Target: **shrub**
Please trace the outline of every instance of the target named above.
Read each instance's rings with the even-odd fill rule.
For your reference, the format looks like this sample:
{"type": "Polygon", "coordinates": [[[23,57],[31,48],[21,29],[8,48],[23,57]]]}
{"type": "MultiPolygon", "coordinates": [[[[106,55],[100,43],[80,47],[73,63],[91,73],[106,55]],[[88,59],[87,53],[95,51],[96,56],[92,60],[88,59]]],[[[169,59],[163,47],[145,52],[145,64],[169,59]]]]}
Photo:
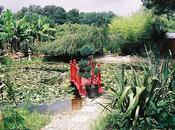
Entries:
{"type": "Polygon", "coordinates": [[[57,36],[56,40],[51,43],[45,43],[38,45],[37,51],[44,54],[52,56],[67,57],[80,56],[80,50],[84,45],[88,45],[88,46],[93,49],[91,50],[93,54],[101,53],[102,51],[105,39],[102,29],[92,26],[85,25],[71,24],[64,24],[66,25],[62,25],[58,26],[57,31],[57,36]]]}
{"type": "Polygon", "coordinates": [[[3,120],[4,128],[3,130],[39,130],[46,125],[46,122],[47,124],[49,120],[49,116],[47,114],[45,115],[39,114],[41,113],[34,112],[30,112],[26,109],[22,108],[14,109],[15,108],[11,109],[13,108],[7,108],[7,109],[3,111],[3,118],[4,116],[3,120]]]}
{"type": "Polygon", "coordinates": [[[148,39],[150,39],[151,33],[151,27],[152,23],[151,16],[149,13],[145,12],[140,12],[128,17],[117,17],[112,20],[111,24],[109,24],[110,42],[107,48],[112,50],[112,52],[123,51],[123,49],[131,47],[141,43],[147,42],[148,39]]]}
{"type": "Polygon", "coordinates": [[[86,78],[90,78],[91,77],[90,70],[91,72],[91,68],[88,64],[88,61],[86,60],[81,60],[79,63],[79,75],[82,77],[86,78]]]}
{"type": "Polygon", "coordinates": [[[96,76],[99,72],[99,68],[95,67],[94,69],[94,73],[96,76]]]}
{"type": "Polygon", "coordinates": [[[81,56],[85,57],[89,57],[88,56],[93,54],[94,51],[93,50],[92,46],[86,45],[84,45],[80,50],[80,52],[81,56]]]}
{"type": "Polygon", "coordinates": [[[83,69],[84,68],[88,66],[88,61],[86,60],[81,60],[79,63],[79,67],[83,69]]]}
{"type": "Polygon", "coordinates": [[[4,56],[0,57],[0,63],[5,65],[9,65],[13,64],[13,62],[12,58],[11,58],[8,56],[4,56]]]}

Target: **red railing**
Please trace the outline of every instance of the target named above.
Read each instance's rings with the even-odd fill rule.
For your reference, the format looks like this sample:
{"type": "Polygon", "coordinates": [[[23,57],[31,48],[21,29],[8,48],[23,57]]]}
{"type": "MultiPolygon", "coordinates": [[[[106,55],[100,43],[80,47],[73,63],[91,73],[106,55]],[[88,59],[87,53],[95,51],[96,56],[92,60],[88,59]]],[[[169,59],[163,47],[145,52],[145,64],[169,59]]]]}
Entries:
{"type": "Polygon", "coordinates": [[[91,70],[91,78],[87,79],[84,78],[78,75],[79,68],[75,59],[72,61],[71,59],[70,64],[70,81],[75,85],[78,90],[80,94],[81,95],[85,96],[86,94],[85,85],[98,85],[99,89],[98,89],[100,94],[103,93],[103,89],[101,87],[101,79],[100,64],[97,65],[99,70],[97,75],[94,74],[94,69],[96,65],[94,63],[93,59],[90,59],[89,61],[89,65],[90,65],[92,69],[91,70]]]}

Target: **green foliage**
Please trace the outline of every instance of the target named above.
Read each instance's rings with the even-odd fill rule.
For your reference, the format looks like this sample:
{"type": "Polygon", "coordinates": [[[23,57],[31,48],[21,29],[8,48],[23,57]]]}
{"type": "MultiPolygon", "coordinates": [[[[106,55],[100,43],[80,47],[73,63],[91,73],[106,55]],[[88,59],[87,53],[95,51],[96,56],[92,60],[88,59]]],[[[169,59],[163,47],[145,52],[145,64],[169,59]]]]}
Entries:
{"type": "Polygon", "coordinates": [[[171,19],[170,17],[167,25],[167,28],[168,32],[175,32],[175,18],[173,17],[171,17],[171,19]]]}
{"type": "Polygon", "coordinates": [[[105,37],[101,28],[97,28],[97,27],[85,25],[71,24],[65,24],[57,27],[57,39],[51,43],[47,43],[41,44],[36,47],[37,50],[35,51],[38,51],[47,55],[54,56],[67,57],[80,56],[80,49],[85,45],[87,45],[93,48],[93,54],[101,54],[103,47],[103,45],[105,41],[105,37]]]}
{"type": "Polygon", "coordinates": [[[66,20],[66,10],[64,8],[55,6],[56,5],[53,5],[49,6],[45,6],[43,9],[43,11],[41,15],[43,15],[50,18],[54,20],[55,23],[60,24],[64,24],[66,20]]]}
{"type": "Polygon", "coordinates": [[[73,10],[69,10],[69,12],[67,14],[67,20],[66,18],[67,22],[74,24],[77,23],[79,23],[79,10],[75,9],[71,9],[73,10]]]}
{"type": "Polygon", "coordinates": [[[173,17],[172,17],[165,15],[160,15],[162,16],[157,16],[156,18],[156,16],[152,19],[155,21],[153,21],[156,25],[157,27],[158,25],[157,30],[160,29],[158,30],[162,29],[162,31],[167,32],[174,32],[175,30],[175,18],[173,17]]]}
{"type": "Polygon", "coordinates": [[[104,12],[98,13],[94,12],[88,13],[80,13],[79,16],[79,23],[82,24],[94,25],[99,27],[106,26],[110,23],[112,19],[115,15],[114,13],[109,11],[110,12],[104,12]]]}
{"type": "Polygon", "coordinates": [[[0,32],[0,42],[2,43],[6,43],[5,45],[7,49],[9,49],[17,51],[21,50],[25,51],[27,50],[29,45],[28,44],[33,41],[45,41],[49,40],[54,39],[53,34],[54,36],[54,29],[50,28],[50,26],[47,22],[46,24],[46,17],[40,17],[39,15],[33,14],[30,15],[30,18],[25,16],[24,17],[20,19],[16,19],[15,15],[9,10],[7,10],[1,15],[0,32]]]}
{"type": "Polygon", "coordinates": [[[2,23],[0,27],[1,27],[0,37],[0,41],[7,42],[12,42],[15,37],[16,37],[15,34],[15,18],[11,11],[9,10],[8,10],[2,14],[1,17],[1,23],[2,23]]]}
{"type": "Polygon", "coordinates": [[[94,69],[94,73],[96,76],[99,72],[99,70],[96,66],[94,69]]]}
{"type": "Polygon", "coordinates": [[[35,62],[37,63],[29,63],[24,62],[20,63],[14,63],[13,66],[9,66],[4,73],[5,75],[4,81],[5,85],[3,88],[3,98],[4,99],[0,98],[0,106],[5,106],[11,104],[17,104],[23,102],[36,103],[47,102],[53,99],[58,98],[63,98],[65,94],[69,97],[68,93],[67,95],[69,83],[68,77],[64,77],[64,82],[63,80],[63,76],[62,78],[61,73],[68,71],[68,66],[64,64],[54,64],[56,65],[50,64],[44,64],[38,61],[35,62]]]}
{"type": "Polygon", "coordinates": [[[91,72],[90,74],[91,69],[91,65],[90,67],[89,64],[87,60],[81,60],[81,62],[80,60],[78,64],[79,68],[79,74],[82,78],[83,77],[87,79],[91,77],[91,72]]]}
{"type": "Polygon", "coordinates": [[[0,57],[0,63],[4,65],[12,65],[13,64],[13,60],[8,56],[2,56],[4,57],[0,57]]]}
{"type": "Polygon", "coordinates": [[[47,21],[46,17],[44,17],[38,16],[38,19],[36,20],[32,18],[30,29],[31,29],[30,35],[33,37],[34,41],[38,42],[39,41],[45,41],[52,40],[54,39],[53,34],[54,31],[56,31],[52,28],[50,26],[47,22],[46,24],[46,19],[47,21]]]}
{"type": "Polygon", "coordinates": [[[0,74],[3,74],[5,70],[3,65],[0,63],[0,74]]]}
{"type": "MultiPolygon", "coordinates": [[[[106,44],[107,38],[104,32],[104,28],[97,28],[100,27],[108,26],[107,25],[115,15],[111,12],[93,13],[79,13],[79,10],[73,9],[66,13],[66,11],[62,7],[52,6],[54,5],[42,7],[33,5],[27,8],[25,7],[15,15],[9,10],[3,12],[1,16],[0,23],[0,46],[9,50],[22,51],[26,53],[29,47],[33,46],[32,43],[44,42],[56,39],[55,43],[47,45],[48,44],[42,45],[36,50],[39,52],[43,52],[48,55],[55,56],[71,56],[80,55],[80,48],[86,45],[90,45],[93,49],[94,53],[103,53],[103,45],[106,44]],[[55,23],[61,24],[68,23],[79,23],[81,24],[96,25],[94,26],[79,25],[77,24],[73,25],[67,24],[57,27],[57,34],[55,39],[55,30],[51,27],[55,27],[55,23]]],[[[33,48],[37,46],[31,47],[33,48]]]]}
{"type": "Polygon", "coordinates": [[[1,16],[1,20],[2,20],[0,36],[0,41],[6,43],[6,45],[5,45],[7,48],[10,47],[10,49],[17,50],[21,49],[24,43],[28,43],[29,42],[31,38],[30,33],[29,23],[27,23],[25,18],[23,18],[19,20],[17,20],[10,10],[8,10],[4,12],[3,13],[1,16]]]}
{"type": "Polygon", "coordinates": [[[134,16],[124,17],[117,17],[112,20],[111,24],[109,24],[109,28],[110,36],[109,34],[110,41],[109,46],[108,44],[107,48],[112,50],[113,52],[117,51],[121,51],[125,49],[127,46],[127,48],[138,45],[141,43],[147,42],[147,40],[149,40],[151,36],[151,31],[152,19],[150,14],[145,12],[140,12],[133,15],[134,16]]]}
{"type": "Polygon", "coordinates": [[[23,18],[19,20],[16,20],[16,25],[15,29],[16,28],[15,32],[16,38],[16,42],[13,41],[12,44],[16,44],[16,47],[14,47],[14,50],[18,51],[19,50],[25,51],[29,48],[27,48],[30,41],[31,43],[32,36],[30,34],[30,24],[25,20],[27,19],[23,18]],[[24,46],[28,45],[27,46],[27,47],[24,46]]]}
{"type": "Polygon", "coordinates": [[[87,79],[89,79],[91,76],[92,75],[88,72],[84,72],[83,77],[87,79]]]}
{"type": "Polygon", "coordinates": [[[92,66],[87,66],[85,69],[86,72],[90,72],[92,68],[90,67],[92,66]]]}
{"type": "Polygon", "coordinates": [[[166,15],[162,15],[158,16],[154,15],[154,17],[152,19],[153,23],[152,27],[151,40],[153,44],[151,44],[152,50],[156,55],[160,55],[161,52],[161,56],[168,56],[169,52],[167,45],[167,38],[166,33],[169,32],[174,32],[175,30],[175,26],[174,28],[175,23],[174,21],[174,17],[173,17],[166,15]]]}
{"type": "Polygon", "coordinates": [[[121,76],[117,76],[117,84],[115,87],[111,86],[111,91],[115,93],[111,98],[111,104],[108,104],[105,108],[108,110],[113,111],[118,114],[109,115],[112,117],[114,116],[116,117],[121,117],[114,120],[108,120],[104,129],[134,129],[173,129],[175,128],[174,123],[174,114],[175,110],[174,103],[175,103],[174,96],[174,91],[171,86],[173,81],[175,80],[174,77],[175,69],[171,67],[172,63],[168,59],[161,61],[157,59],[150,60],[148,57],[148,67],[145,67],[141,62],[142,71],[136,71],[131,67],[131,71],[127,72],[124,65],[121,74],[121,76]]]}
{"type": "Polygon", "coordinates": [[[165,14],[172,15],[174,14],[175,6],[175,1],[173,0],[162,1],[160,0],[154,1],[156,0],[142,0],[144,6],[148,8],[148,9],[152,9],[154,13],[158,15],[165,14]]]}
{"type": "MultiPolygon", "coordinates": [[[[116,129],[116,125],[117,123],[119,129],[122,124],[120,124],[120,122],[124,115],[122,114],[124,113],[119,113],[119,111],[114,111],[111,113],[104,113],[107,115],[104,115],[100,116],[99,120],[95,121],[92,125],[91,128],[92,126],[92,130],[109,130],[107,129],[111,130],[115,130],[116,129]]],[[[128,130],[125,128],[121,129],[124,130],[128,130]]]]}
{"type": "MultiPolygon", "coordinates": [[[[78,64],[79,70],[79,75],[82,77],[87,78],[87,79],[91,77],[91,75],[92,67],[90,66],[88,61],[83,59],[83,61],[81,58],[81,62],[80,60],[78,64]]],[[[97,75],[99,72],[99,70],[96,66],[94,69],[94,75],[97,75]]]]}
{"type": "Polygon", "coordinates": [[[86,60],[81,60],[78,65],[79,65],[79,67],[83,69],[84,68],[88,66],[88,61],[86,60]]]}
{"type": "Polygon", "coordinates": [[[46,125],[46,122],[47,124],[49,120],[49,116],[47,114],[45,115],[40,114],[36,112],[30,112],[27,110],[23,108],[18,109],[14,108],[7,108],[7,109],[3,111],[3,118],[4,116],[3,120],[4,128],[3,130],[39,130],[46,125]]]}
{"type": "Polygon", "coordinates": [[[7,111],[6,115],[5,113],[4,116],[4,120],[3,118],[4,126],[5,130],[27,130],[27,129],[24,125],[24,119],[17,111],[12,109],[11,111],[7,111]]]}
{"type": "Polygon", "coordinates": [[[49,116],[46,112],[46,114],[41,114],[37,112],[33,111],[35,112],[32,112],[32,113],[26,110],[23,111],[25,112],[19,111],[24,115],[25,123],[26,127],[30,128],[32,130],[39,130],[45,126],[50,120],[49,116]]]}
{"type": "Polygon", "coordinates": [[[80,50],[80,52],[81,56],[86,57],[87,57],[93,54],[93,52],[94,52],[92,47],[88,45],[84,45],[80,50]]]}
{"type": "Polygon", "coordinates": [[[54,5],[49,5],[42,8],[42,7],[34,5],[32,5],[28,7],[23,7],[17,14],[18,17],[21,18],[25,16],[26,15],[33,13],[48,17],[51,21],[54,21],[54,23],[61,24],[69,23],[73,23],[93,25],[100,27],[103,26],[107,26],[107,24],[109,24],[111,20],[115,15],[113,12],[104,12],[98,13],[94,12],[88,13],[79,13],[79,10],[76,9],[72,9],[67,12],[66,11],[63,7],[59,7],[54,5]]]}

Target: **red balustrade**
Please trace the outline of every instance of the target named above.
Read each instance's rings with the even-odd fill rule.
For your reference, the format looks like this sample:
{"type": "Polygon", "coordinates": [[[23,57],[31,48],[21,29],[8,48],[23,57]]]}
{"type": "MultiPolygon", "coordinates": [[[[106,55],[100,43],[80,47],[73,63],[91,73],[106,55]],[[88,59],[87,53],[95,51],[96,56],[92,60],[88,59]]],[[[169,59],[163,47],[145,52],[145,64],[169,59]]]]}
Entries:
{"type": "Polygon", "coordinates": [[[104,91],[101,86],[101,79],[100,64],[98,64],[98,67],[99,71],[97,75],[97,77],[94,73],[95,63],[94,65],[93,59],[91,59],[89,60],[89,64],[91,67],[92,68],[91,73],[91,78],[87,79],[84,78],[78,75],[78,73],[79,69],[75,59],[72,61],[71,59],[70,64],[70,82],[74,84],[78,90],[80,95],[85,96],[86,96],[87,92],[86,91],[85,86],[90,85],[98,85],[98,93],[100,94],[104,92],[104,91]]]}

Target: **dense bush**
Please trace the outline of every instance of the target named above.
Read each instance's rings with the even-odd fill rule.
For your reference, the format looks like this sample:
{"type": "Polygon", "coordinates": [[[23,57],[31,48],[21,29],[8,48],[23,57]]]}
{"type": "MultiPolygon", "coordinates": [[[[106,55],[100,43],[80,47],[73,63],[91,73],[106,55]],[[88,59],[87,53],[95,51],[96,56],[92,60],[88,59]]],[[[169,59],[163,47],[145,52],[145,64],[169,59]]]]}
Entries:
{"type": "Polygon", "coordinates": [[[0,63],[4,65],[11,65],[13,62],[12,58],[11,58],[8,56],[1,56],[0,59],[0,63]]]}
{"type": "Polygon", "coordinates": [[[85,46],[81,47],[80,52],[81,56],[86,57],[87,57],[93,54],[93,47],[92,46],[84,45],[85,46]]]}
{"type": "Polygon", "coordinates": [[[134,46],[134,47],[141,44],[142,43],[147,42],[148,38],[149,40],[151,36],[152,26],[151,28],[152,23],[151,16],[149,13],[144,12],[140,12],[128,17],[120,17],[114,18],[109,26],[109,28],[110,36],[109,34],[110,39],[110,43],[109,43],[107,48],[110,50],[114,52],[121,51],[121,52],[125,50],[123,49],[127,49],[134,46]]]}
{"type": "Polygon", "coordinates": [[[102,54],[103,52],[103,46],[106,39],[105,38],[102,28],[98,28],[93,26],[84,25],[72,24],[65,24],[57,27],[57,39],[54,41],[50,43],[45,43],[38,45],[37,50],[38,51],[47,55],[54,56],[71,57],[76,56],[80,56],[80,49],[85,45],[92,47],[93,54],[102,54]]]}
{"type": "Polygon", "coordinates": [[[166,18],[166,28],[168,32],[175,32],[175,18],[173,17],[168,17],[170,18],[166,18]]]}
{"type": "Polygon", "coordinates": [[[45,126],[48,122],[49,121],[49,117],[48,114],[43,115],[37,112],[31,112],[28,110],[24,108],[7,108],[5,111],[4,109],[2,113],[3,115],[3,121],[1,121],[0,126],[1,130],[38,130],[45,126]]]}
{"type": "Polygon", "coordinates": [[[152,19],[153,23],[152,26],[152,30],[151,39],[153,44],[151,44],[152,48],[152,52],[153,50],[156,55],[166,56],[164,57],[168,56],[169,52],[167,42],[167,38],[166,33],[169,32],[175,32],[175,26],[174,26],[175,24],[174,17],[173,17],[166,15],[162,15],[158,16],[154,15],[154,17],[152,19]]]}

